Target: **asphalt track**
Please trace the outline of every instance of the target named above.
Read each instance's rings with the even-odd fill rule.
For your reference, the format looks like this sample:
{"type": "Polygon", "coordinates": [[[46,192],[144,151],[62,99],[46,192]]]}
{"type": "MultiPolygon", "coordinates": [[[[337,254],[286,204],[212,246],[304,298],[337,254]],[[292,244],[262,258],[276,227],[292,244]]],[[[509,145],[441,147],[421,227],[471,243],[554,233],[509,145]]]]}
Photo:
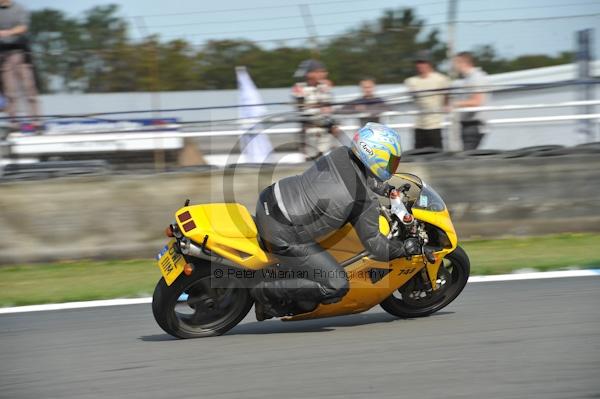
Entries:
{"type": "Polygon", "coordinates": [[[255,322],[253,313],[226,336],[192,340],[173,340],[155,326],[149,304],[138,305],[0,315],[0,398],[322,398],[585,398],[600,398],[600,277],[587,277],[469,284],[455,303],[436,315],[421,319],[401,320],[391,317],[378,308],[361,315],[300,322],[255,322]]]}

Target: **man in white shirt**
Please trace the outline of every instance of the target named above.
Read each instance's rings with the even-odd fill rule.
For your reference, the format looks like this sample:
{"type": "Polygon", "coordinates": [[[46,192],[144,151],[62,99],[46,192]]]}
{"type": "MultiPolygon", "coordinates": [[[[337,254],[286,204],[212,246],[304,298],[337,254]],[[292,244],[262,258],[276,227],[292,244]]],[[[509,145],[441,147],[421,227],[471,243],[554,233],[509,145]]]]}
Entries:
{"type": "MultiPolygon", "coordinates": [[[[485,93],[488,82],[486,73],[481,69],[475,66],[474,59],[471,53],[467,52],[461,52],[456,55],[453,60],[454,67],[459,74],[463,77],[463,86],[460,90],[459,100],[452,103],[453,108],[461,108],[480,107],[485,105],[487,98],[485,93]]],[[[485,122],[482,117],[480,111],[460,112],[461,134],[464,150],[472,150],[477,148],[480,144],[484,136],[481,130],[485,122]]]]}
{"type": "Polygon", "coordinates": [[[420,51],[415,59],[415,68],[418,74],[405,80],[405,84],[412,95],[417,108],[421,113],[416,117],[414,130],[415,142],[415,148],[422,148],[427,147],[442,148],[442,135],[441,130],[444,117],[443,109],[448,103],[448,93],[444,90],[448,89],[451,83],[448,77],[436,71],[433,66],[429,51],[420,51]]]}

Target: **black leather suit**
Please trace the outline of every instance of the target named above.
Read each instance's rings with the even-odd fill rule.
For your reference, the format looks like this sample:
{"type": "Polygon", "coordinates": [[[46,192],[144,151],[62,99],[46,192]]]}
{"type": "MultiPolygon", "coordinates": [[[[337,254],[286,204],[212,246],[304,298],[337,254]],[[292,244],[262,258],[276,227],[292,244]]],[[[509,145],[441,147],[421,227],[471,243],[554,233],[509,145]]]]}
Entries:
{"type": "Polygon", "coordinates": [[[403,242],[387,240],[379,231],[379,201],[370,188],[370,178],[362,164],[347,147],[339,147],[316,161],[314,165],[300,175],[285,178],[278,182],[279,196],[273,184],[266,188],[259,197],[256,212],[256,220],[259,232],[269,250],[279,258],[281,267],[291,271],[290,275],[297,277],[263,282],[258,286],[270,302],[302,304],[302,308],[310,310],[320,303],[333,303],[338,301],[347,293],[349,285],[343,269],[332,256],[318,244],[317,240],[349,223],[353,225],[362,243],[371,256],[378,260],[387,260],[404,256],[403,242]]]}

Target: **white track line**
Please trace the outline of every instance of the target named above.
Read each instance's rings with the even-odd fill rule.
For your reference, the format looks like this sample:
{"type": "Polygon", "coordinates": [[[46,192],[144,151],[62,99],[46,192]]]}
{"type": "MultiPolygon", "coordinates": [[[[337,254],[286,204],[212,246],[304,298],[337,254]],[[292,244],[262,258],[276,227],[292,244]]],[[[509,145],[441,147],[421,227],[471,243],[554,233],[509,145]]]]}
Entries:
{"type": "Polygon", "coordinates": [[[54,310],[76,309],[102,307],[127,305],[144,304],[152,303],[152,297],[145,297],[143,298],[115,299],[107,300],[100,300],[76,302],[59,303],[23,306],[14,307],[0,308],[0,314],[4,314],[28,312],[34,312],[54,310]]]}
{"type": "MultiPolygon", "coordinates": [[[[142,298],[118,299],[75,302],[24,306],[0,308],[0,314],[7,314],[44,311],[57,310],[90,308],[142,304],[148,304],[152,302],[152,297],[146,297],[142,298]]],[[[500,275],[480,276],[473,276],[469,278],[469,283],[493,282],[560,278],[573,277],[579,277],[600,276],[600,269],[593,270],[578,270],[558,271],[544,272],[522,273],[500,275]]]]}
{"type": "Polygon", "coordinates": [[[517,273],[500,275],[478,276],[471,276],[468,281],[470,283],[489,282],[525,280],[546,279],[556,278],[577,277],[600,276],[600,269],[588,269],[584,270],[577,270],[555,271],[543,272],[517,273]]]}

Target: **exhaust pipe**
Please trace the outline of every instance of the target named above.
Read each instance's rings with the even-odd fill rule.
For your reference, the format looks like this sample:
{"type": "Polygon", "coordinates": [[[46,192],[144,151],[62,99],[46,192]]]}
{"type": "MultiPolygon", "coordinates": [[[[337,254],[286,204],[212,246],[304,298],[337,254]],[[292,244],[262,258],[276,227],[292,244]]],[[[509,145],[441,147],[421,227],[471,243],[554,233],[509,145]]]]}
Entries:
{"type": "Polygon", "coordinates": [[[186,238],[184,238],[180,240],[179,245],[181,252],[185,255],[204,258],[206,257],[206,254],[204,254],[201,247],[191,242],[192,241],[186,238]]]}
{"type": "Polygon", "coordinates": [[[227,267],[239,268],[240,266],[231,261],[211,252],[207,253],[203,251],[202,247],[192,242],[189,238],[184,238],[179,241],[179,248],[182,254],[202,259],[208,261],[212,264],[215,264],[227,267]]]}

